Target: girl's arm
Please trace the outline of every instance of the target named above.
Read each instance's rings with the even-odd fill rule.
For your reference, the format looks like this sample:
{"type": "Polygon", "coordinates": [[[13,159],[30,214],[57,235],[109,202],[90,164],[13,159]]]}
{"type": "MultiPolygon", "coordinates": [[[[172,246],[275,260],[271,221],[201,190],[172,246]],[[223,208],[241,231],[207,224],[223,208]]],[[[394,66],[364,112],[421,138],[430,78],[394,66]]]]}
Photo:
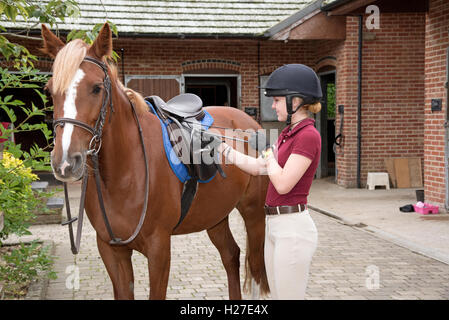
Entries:
{"type": "Polygon", "coordinates": [[[261,156],[257,158],[252,157],[244,154],[234,149],[225,143],[218,146],[218,151],[224,155],[227,160],[238,167],[243,171],[251,175],[255,176],[259,175],[266,174],[266,163],[261,156]]]}
{"type": "Polygon", "coordinates": [[[287,194],[296,185],[310,165],[312,160],[302,155],[296,154],[291,154],[283,168],[280,167],[272,152],[271,148],[263,152],[263,155],[257,158],[249,156],[235,150],[224,142],[218,148],[219,152],[223,153],[226,159],[247,173],[255,176],[258,175],[268,174],[271,181],[276,190],[280,194],[287,194]]]}
{"type": "Polygon", "coordinates": [[[292,189],[298,182],[301,178],[312,162],[312,160],[302,155],[296,154],[291,154],[288,159],[284,166],[284,168],[280,167],[278,163],[270,150],[267,151],[266,164],[267,170],[270,180],[278,193],[281,194],[285,194],[289,193],[292,189]]]}

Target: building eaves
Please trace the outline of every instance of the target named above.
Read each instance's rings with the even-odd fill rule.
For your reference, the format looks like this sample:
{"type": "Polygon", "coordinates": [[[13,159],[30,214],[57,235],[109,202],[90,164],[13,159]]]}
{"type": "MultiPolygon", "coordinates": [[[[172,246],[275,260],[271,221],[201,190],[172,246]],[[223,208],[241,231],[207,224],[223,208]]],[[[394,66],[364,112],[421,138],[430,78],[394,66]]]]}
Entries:
{"type": "Polygon", "coordinates": [[[340,6],[350,2],[354,0],[324,0],[321,9],[323,11],[329,11],[334,9],[340,6]]]}
{"type": "Polygon", "coordinates": [[[264,34],[264,37],[270,38],[274,36],[284,30],[288,28],[292,28],[303,22],[304,20],[313,16],[314,14],[319,13],[323,2],[323,0],[317,0],[304,7],[302,10],[301,10],[284,20],[267,30],[264,34]]]}

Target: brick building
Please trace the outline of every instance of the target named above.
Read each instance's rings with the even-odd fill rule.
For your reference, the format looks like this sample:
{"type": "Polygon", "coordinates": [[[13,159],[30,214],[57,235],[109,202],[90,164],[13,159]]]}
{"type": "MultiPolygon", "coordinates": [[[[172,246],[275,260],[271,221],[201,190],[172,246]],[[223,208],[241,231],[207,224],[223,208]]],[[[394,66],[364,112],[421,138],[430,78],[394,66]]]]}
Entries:
{"type": "Polygon", "coordinates": [[[345,186],[356,186],[358,182],[363,186],[368,171],[385,171],[384,158],[395,157],[418,157],[422,159],[425,200],[448,208],[448,152],[446,122],[448,118],[447,107],[448,96],[447,92],[449,39],[449,2],[442,0],[423,1],[328,1],[321,9],[329,16],[344,16],[346,20],[346,39],[328,54],[336,57],[337,103],[345,106],[344,133],[345,139],[342,155],[337,157],[337,175],[338,183],[345,186]],[[379,8],[380,28],[368,30],[366,21],[372,12],[366,13],[367,5],[375,4],[379,8]],[[359,28],[361,22],[363,37],[359,38],[359,28]],[[361,70],[358,69],[358,62],[361,55],[361,70]],[[360,153],[360,165],[356,164],[360,153]],[[358,149],[358,135],[361,139],[358,149]],[[360,183],[357,173],[360,169],[360,183]],[[357,112],[359,103],[361,111],[357,112]],[[360,87],[358,81],[361,74],[360,87]],[[361,95],[359,100],[359,86],[361,95]]]}
{"type": "MultiPolygon", "coordinates": [[[[118,26],[119,38],[114,40],[114,49],[121,57],[117,65],[124,83],[146,95],[155,94],[167,99],[182,92],[192,92],[201,96],[206,105],[226,105],[239,108],[253,115],[266,128],[282,128],[282,124],[277,123],[270,107],[271,102],[258,88],[277,67],[289,63],[303,63],[315,69],[321,79],[324,92],[331,94],[328,88],[335,87],[337,112],[331,112],[327,98],[323,99],[323,111],[317,115],[316,125],[322,135],[323,143],[322,157],[317,177],[335,175],[337,184],[347,187],[365,187],[368,171],[386,171],[384,159],[395,157],[417,157],[422,159],[423,177],[426,201],[448,206],[446,124],[447,116],[447,49],[449,45],[449,2],[442,0],[388,0],[280,1],[276,0],[254,1],[170,1],[163,4],[159,1],[140,1],[138,7],[131,1],[103,1],[103,6],[96,5],[96,1],[80,0],[81,18],[58,26],[63,35],[74,28],[87,29],[108,19],[118,26]],[[374,11],[365,12],[369,5],[375,5],[379,12],[378,17],[374,11]],[[378,25],[371,29],[373,19],[377,18],[378,25]],[[334,145],[334,138],[339,134],[339,145],[334,145]]],[[[42,56],[38,66],[44,71],[50,72],[51,61],[42,56]]],[[[39,41],[29,41],[27,47],[40,47],[39,41]]]]}

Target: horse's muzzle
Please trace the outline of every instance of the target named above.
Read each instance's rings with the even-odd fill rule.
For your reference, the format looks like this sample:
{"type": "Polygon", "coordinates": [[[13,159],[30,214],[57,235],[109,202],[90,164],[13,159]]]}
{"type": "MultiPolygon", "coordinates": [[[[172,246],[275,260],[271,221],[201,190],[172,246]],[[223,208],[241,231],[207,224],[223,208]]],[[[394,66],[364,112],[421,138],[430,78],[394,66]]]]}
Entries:
{"type": "Polygon", "coordinates": [[[71,182],[76,181],[82,178],[84,172],[83,167],[84,169],[85,157],[79,152],[75,152],[62,161],[58,162],[59,163],[55,163],[52,155],[51,163],[55,178],[61,181],[67,182],[71,182]]]}

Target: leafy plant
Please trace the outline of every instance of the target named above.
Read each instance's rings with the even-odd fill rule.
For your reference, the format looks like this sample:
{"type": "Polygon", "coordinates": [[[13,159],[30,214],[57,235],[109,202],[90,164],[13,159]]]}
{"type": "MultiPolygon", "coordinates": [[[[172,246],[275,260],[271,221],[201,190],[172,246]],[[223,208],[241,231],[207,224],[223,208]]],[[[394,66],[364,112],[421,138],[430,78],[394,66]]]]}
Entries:
{"type": "Polygon", "coordinates": [[[331,83],[327,84],[327,103],[328,119],[334,119],[336,115],[336,103],[335,88],[335,84],[331,83]]]}
{"type": "Polygon", "coordinates": [[[14,233],[20,236],[30,234],[28,228],[31,220],[35,217],[34,212],[35,208],[40,204],[40,200],[36,198],[31,188],[31,182],[37,180],[37,176],[31,171],[31,168],[24,165],[22,160],[16,158],[8,152],[4,152],[2,161],[0,163],[0,208],[4,213],[4,227],[0,234],[0,247],[2,244],[2,239],[6,239],[9,235],[14,233]]]}
{"type": "Polygon", "coordinates": [[[8,296],[19,297],[27,293],[24,289],[32,281],[42,272],[46,273],[46,276],[51,279],[56,279],[56,273],[52,269],[53,260],[55,257],[50,256],[48,247],[42,247],[42,244],[36,241],[34,241],[29,244],[25,244],[21,243],[17,248],[11,250],[1,256],[0,265],[0,280],[4,283],[6,295],[8,296]]]}

